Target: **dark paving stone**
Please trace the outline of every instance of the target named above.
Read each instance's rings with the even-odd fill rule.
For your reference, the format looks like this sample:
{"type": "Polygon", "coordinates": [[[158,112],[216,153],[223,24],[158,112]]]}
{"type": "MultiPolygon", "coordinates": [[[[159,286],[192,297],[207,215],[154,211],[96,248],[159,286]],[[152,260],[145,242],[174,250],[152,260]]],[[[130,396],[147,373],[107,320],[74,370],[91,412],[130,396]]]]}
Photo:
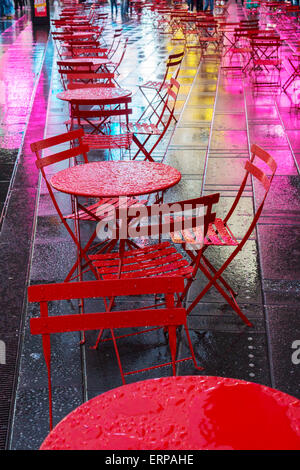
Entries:
{"type": "Polygon", "coordinates": [[[267,311],[269,328],[271,355],[274,378],[276,388],[295,397],[300,398],[299,384],[300,382],[299,351],[300,345],[300,331],[298,317],[298,309],[292,306],[268,306],[267,311]]]}
{"type": "Polygon", "coordinates": [[[260,225],[258,231],[261,249],[260,250],[260,254],[262,265],[262,278],[269,279],[291,281],[299,279],[300,273],[300,256],[299,245],[300,227],[273,225],[260,225]]]}
{"type": "Polygon", "coordinates": [[[14,189],[11,191],[8,203],[8,207],[7,214],[3,223],[1,236],[3,240],[16,240],[20,237],[16,237],[16,232],[19,228],[23,232],[18,234],[23,237],[23,241],[30,240],[32,234],[33,220],[32,221],[35,207],[35,201],[36,189],[27,188],[19,189],[14,189]]]}
{"type": "Polygon", "coordinates": [[[9,181],[0,181],[0,202],[5,202],[7,196],[9,185],[9,181]]]}
{"type": "Polygon", "coordinates": [[[14,168],[14,164],[12,162],[11,164],[7,163],[1,164],[0,162],[0,180],[3,181],[10,181],[10,178],[12,174],[14,168]]]}
{"type": "Polygon", "coordinates": [[[36,242],[32,262],[31,275],[31,279],[34,280],[48,281],[55,282],[57,278],[64,279],[75,262],[76,260],[76,249],[74,244],[72,241],[68,241],[57,243],[54,241],[53,243],[45,242],[36,242]]]}
{"type": "Polygon", "coordinates": [[[18,154],[18,150],[16,149],[11,149],[13,150],[8,149],[0,148],[0,163],[3,164],[14,164],[16,160],[18,154]]]}
{"type": "Polygon", "coordinates": [[[295,305],[295,306],[300,304],[300,289],[299,280],[283,280],[263,279],[263,288],[265,299],[266,304],[269,305],[275,304],[282,305],[295,305]]]}
{"type": "MultiPolygon", "coordinates": [[[[179,375],[207,375],[236,378],[263,384],[269,386],[271,385],[268,359],[266,335],[263,333],[258,333],[250,332],[246,329],[239,333],[214,331],[202,331],[199,323],[199,329],[195,330],[190,330],[191,337],[198,364],[204,368],[202,371],[195,370],[193,363],[190,361],[181,363],[178,368],[179,375]]],[[[180,357],[187,357],[188,349],[184,339],[180,353],[180,357]]]]}
{"type": "MultiPolygon", "coordinates": [[[[240,332],[245,328],[252,332],[253,331],[261,333],[265,331],[264,318],[264,309],[263,305],[257,304],[247,304],[241,303],[240,306],[245,315],[252,321],[254,327],[248,327],[243,323],[238,315],[234,313],[232,309],[227,302],[225,300],[218,302],[208,302],[202,301],[189,313],[188,320],[189,329],[197,329],[201,324],[201,329],[236,333],[240,332]]],[[[191,303],[187,302],[187,307],[191,303]]]]}
{"type": "MultiPolygon", "coordinates": [[[[37,223],[36,228],[37,226],[36,239],[38,241],[50,242],[69,241],[70,236],[67,231],[63,224],[58,216],[52,215],[54,216],[39,216],[37,219],[37,223]]],[[[72,220],[68,222],[72,230],[74,229],[72,220]]]]}
{"type": "MultiPolygon", "coordinates": [[[[21,389],[18,391],[13,434],[11,442],[11,450],[38,450],[40,446],[49,433],[48,404],[48,388],[21,389]]],[[[64,417],[83,402],[82,395],[82,389],[73,387],[54,387],[53,392],[53,407],[54,425],[61,421],[64,417]]]]}

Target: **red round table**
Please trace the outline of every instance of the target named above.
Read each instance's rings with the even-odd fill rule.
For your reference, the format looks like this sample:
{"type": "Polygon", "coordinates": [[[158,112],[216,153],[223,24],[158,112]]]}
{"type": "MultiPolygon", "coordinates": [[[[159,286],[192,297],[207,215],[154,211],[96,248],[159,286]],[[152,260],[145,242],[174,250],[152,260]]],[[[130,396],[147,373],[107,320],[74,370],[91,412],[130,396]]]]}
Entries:
{"type": "Polygon", "coordinates": [[[176,169],[168,165],[162,163],[142,161],[106,161],[102,162],[93,162],[68,168],[60,171],[51,178],[51,185],[59,191],[77,196],[101,197],[138,196],[166,190],[179,182],[181,178],[181,173],[176,169]]]}
{"type": "Polygon", "coordinates": [[[101,101],[108,100],[116,100],[130,96],[133,93],[129,90],[126,90],[121,88],[107,87],[100,87],[98,88],[83,88],[73,89],[67,90],[58,94],[57,97],[62,100],[71,102],[80,101],[82,104],[94,102],[99,104],[101,101]]]}
{"type": "Polygon", "coordinates": [[[107,69],[106,65],[110,64],[111,61],[107,58],[103,57],[90,57],[86,56],[88,57],[82,57],[67,59],[64,60],[65,65],[72,66],[73,63],[80,63],[89,64],[97,68],[96,71],[102,70],[102,68],[104,72],[108,70],[107,69]]]}
{"type": "Polygon", "coordinates": [[[300,449],[300,401],[282,392],[257,384],[229,378],[198,376],[184,376],[148,380],[127,385],[111,390],[94,398],[80,406],[63,419],[52,431],[41,446],[41,450],[251,450],[300,449]]]}
{"type": "MultiPolygon", "coordinates": [[[[94,33],[92,32],[75,32],[73,33],[72,34],[72,38],[77,39],[86,39],[90,38],[94,36],[94,33]]],[[[84,42],[83,45],[84,47],[84,42]]]]}

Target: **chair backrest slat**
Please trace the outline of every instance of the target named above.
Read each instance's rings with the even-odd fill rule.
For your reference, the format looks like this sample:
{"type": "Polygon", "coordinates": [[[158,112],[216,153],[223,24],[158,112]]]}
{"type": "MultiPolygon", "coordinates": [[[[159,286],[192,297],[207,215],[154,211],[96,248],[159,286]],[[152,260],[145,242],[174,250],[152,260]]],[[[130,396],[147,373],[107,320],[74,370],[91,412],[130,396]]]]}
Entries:
{"type": "Polygon", "coordinates": [[[92,313],[64,315],[33,318],[30,321],[31,334],[48,334],[79,331],[90,331],[94,330],[105,329],[148,327],[160,325],[161,326],[166,326],[172,323],[175,325],[182,324],[186,316],[186,311],[182,308],[173,308],[169,309],[148,309],[129,311],[119,311],[92,313]]]}
{"type": "Polygon", "coordinates": [[[54,146],[69,142],[73,140],[80,139],[84,135],[84,131],[81,129],[77,129],[79,130],[76,130],[65,133],[58,135],[32,143],[31,143],[30,147],[33,152],[37,152],[44,149],[54,146]]]}
{"type": "Polygon", "coordinates": [[[135,295],[145,295],[153,293],[161,294],[164,293],[173,293],[182,292],[184,284],[184,280],[179,277],[160,277],[151,279],[151,283],[145,281],[145,279],[124,280],[86,281],[80,281],[73,283],[65,283],[34,285],[28,287],[28,301],[35,302],[58,300],[67,300],[83,298],[103,297],[135,295]]]}
{"type": "Polygon", "coordinates": [[[267,152],[255,144],[251,145],[251,158],[250,162],[246,160],[245,167],[245,175],[237,195],[231,207],[224,220],[225,224],[229,220],[235,209],[239,203],[239,201],[245,189],[249,174],[256,178],[263,187],[265,191],[264,197],[262,199],[254,215],[254,218],[251,226],[254,227],[259,217],[261,212],[273,178],[277,169],[277,165],[275,161],[271,155],[267,152]],[[271,175],[269,176],[261,169],[256,165],[256,160],[257,158],[261,160],[266,164],[267,164],[271,171],[271,175]]]}
{"type": "MultiPolygon", "coordinates": [[[[147,237],[159,237],[164,234],[169,234],[176,231],[181,228],[182,222],[187,221],[189,230],[200,226],[205,236],[207,232],[209,224],[214,222],[216,214],[212,211],[213,207],[219,200],[219,193],[213,194],[193,199],[164,204],[155,204],[151,206],[136,207],[132,206],[128,210],[129,219],[133,217],[132,225],[128,227],[130,237],[133,238],[142,236],[147,237]],[[138,226],[140,220],[146,217],[150,219],[150,224],[138,226]],[[135,223],[139,228],[135,229],[135,223]],[[135,216],[139,218],[135,220],[135,216]],[[180,213],[180,218],[177,214],[180,213]]],[[[116,219],[124,218],[124,208],[116,211],[116,219]]]]}
{"type": "Polygon", "coordinates": [[[83,154],[84,153],[88,153],[89,149],[88,145],[84,144],[79,145],[81,146],[74,147],[55,154],[41,158],[36,160],[36,165],[38,169],[40,169],[55,163],[58,163],[64,160],[76,157],[83,154]]]}

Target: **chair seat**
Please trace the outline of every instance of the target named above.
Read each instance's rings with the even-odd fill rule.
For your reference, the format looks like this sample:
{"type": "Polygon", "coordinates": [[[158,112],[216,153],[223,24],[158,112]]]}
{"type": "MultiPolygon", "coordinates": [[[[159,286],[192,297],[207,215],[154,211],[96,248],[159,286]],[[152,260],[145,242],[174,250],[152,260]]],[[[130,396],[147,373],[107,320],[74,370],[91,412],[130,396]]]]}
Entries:
{"type": "Polygon", "coordinates": [[[168,82],[164,83],[159,81],[154,81],[150,80],[145,83],[146,84],[140,85],[140,88],[144,88],[159,89],[163,86],[165,88],[169,87],[168,86],[168,82]]]}
{"type": "MultiPolygon", "coordinates": [[[[145,200],[140,200],[133,197],[132,198],[128,198],[123,202],[118,198],[102,198],[95,203],[86,207],[87,212],[83,210],[78,211],[78,218],[81,220],[91,221],[95,221],[97,219],[92,215],[95,215],[99,219],[105,218],[109,218],[110,212],[112,217],[115,215],[114,211],[124,206],[129,207],[135,205],[139,206],[144,205],[148,202],[145,200]],[[108,206],[111,206],[110,211],[108,206]]],[[[65,219],[75,219],[75,214],[73,213],[68,215],[64,216],[65,219]]]]}
{"type": "Polygon", "coordinates": [[[199,41],[202,42],[218,42],[219,40],[218,38],[210,37],[202,36],[204,37],[199,37],[199,41]]]}
{"type": "Polygon", "coordinates": [[[281,65],[281,61],[277,59],[258,59],[253,61],[254,65],[272,65],[277,66],[281,65]]]}
{"type": "MultiPolygon", "coordinates": [[[[216,218],[214,223],[209,225],[208,229],[207,234],[204,241],[204,245],[225,246],[237,246],[238,242],[227,225],[220,218],[216,218]]],[[[195,228],[192,231],[188,229],[179,231],[175,233],[171,233],[171,238],[174,243],[184,243],[196,245],[202,245],[203,241],[202,230],[195,228]]]]}
{"type": "Polygon", "coordinates": [[[238,47],[236,48],[231,48],[231,52],[234,53],[251,53],[252,51],[252,49],[251,48],[243,47],[238,48],[238,47]]]}
{"type": "Polygon", "coordinates": [[[128,123],[128,126],[124,123],[121,124],[121,126],[124,131],[128,129],[131,133],[145,134],[149,135],[150,134],[156,135],[160,135],[161,131],[155,124],[151,123],[135,122],[137,123],[128,123]]]}
{"type": "Polygon", "coordinates": [[[121,275],[119,275],[120,257],[119,252],[92,255],[88,256],[102,279],[115,279],[119,278],[123,279],[148,277],[157,276],[181,276],[185,278],[191,278],[193,270],[188,261],[168,242],[164,242],[142,248],[125,251],[122,257],[122,268],[121,275]]]}
{"type": "MultiPolygon", "coordinates": [[[[77,121],[76,119],[72,120],[73,119],[69,119],[64,122],[64,123],[67,127],[70,126],[75,125],[75,126],[77,125],[77,121]]],[[[90,126],[90,122],[89,121],[84,119],[85,118],[80,118],[80,127],[90,126]]],[[[103,119],[98,119],[100,120],[93,120],[93,124],[98,126],[103,123],[103,119]]]]}
{"type": "Polygon", "coordinates": [[[111,135],[87,134],[83,135],[82,142],[88,145],[90,149],[117,149],[124,148],[128,149],[130,147],[132,140],[132,133],[125,133],[127,134],[111,135]]]}

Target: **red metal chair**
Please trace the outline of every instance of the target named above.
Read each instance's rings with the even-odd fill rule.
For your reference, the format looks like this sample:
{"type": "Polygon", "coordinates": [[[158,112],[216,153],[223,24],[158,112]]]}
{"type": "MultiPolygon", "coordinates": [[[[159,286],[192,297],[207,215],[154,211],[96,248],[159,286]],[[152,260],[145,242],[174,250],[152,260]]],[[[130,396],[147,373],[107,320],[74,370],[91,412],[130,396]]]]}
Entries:
{"type": "MultiPolygon", "coordinates": [[[[216,219],[213,210],[213,205],[217,203],[220,195],[216,194],[169,204],[155,204],[151,206],[144,206],[142,210],[129,209],[127,215],[133,225],[127,222],[128,236],[126,240],[120,240],[120,246],[118,252],[112,252],[110,247],[94,255],[89,256],[92,265],[97,271],[99,280],[120,279],[134,279],[157,276],[171,276],[175,278],[179,276],[186,278],[186,285],[177,300],[179,306],[185,298],[197,272],[203,250],[203,241],[209,226],[216,219]],[[182,216],[187,217],[187,211],[189,215],[188,226],[202,233],[202,240],[198,239],[195,248],[197,252],[193,265],[186,260],[169,241],[162,241],[162,237],[165,233],[168,239],[177,227],[177,220],[179,219],[179,227],[182,227],[182,216]],[[135,238],[141,239],[141,237],[152,237],[159,242],[147,246],[141,247],[134,242],[135,238]],[[139,226],[142,220],[150,220],[150,224],[139,226]],[[125,250],[126,244],[130,249],[125,250]]],[[[100,331],[94,348],[97,348],[102,336],[102,331],[100,331]]],[[[110,299],[108,310],[112,308],[115,299],[110,299]]],[[[115,216],[118,218],[118,209],[115,216]]],[[[118,231],[115,235],[118,239],[118,231]]]]}
{"type": "MultiPolygon", "coordinates": [[[[175,105],[179,91],[180,85],[177,80],[171,78],[169,87],[166,90],[166,98],[161,100],[160,109],[156,108],[155,113],[151,113],[150,117],[147,121],[140,118],[134,123],[130,122],[127,127],[127,131],[131,132],[134,137],[133,141],[137,146],[137,151],[132,157],[133,161],[142,153],[143,158],[153,162],[152,155],[154,151],[170,129],[171,122],[174,118],[175,105]],[[150,138],[155,138],[154,142],[150,144],[150,138]],[[137,136],[142,136],[138,140],[137,136]]],[[[172,136],[172,132],[169,139],[169,143],[172,136]]],[[[168,146],[167,144],[165,152],[166,152],[168,146]]]]}
{"type": "MultiPolygon", "coordinates": [[[[128,106],[131,101],[131,97],[108,99],[99,101],[100,106],[96,107],[94,99],[90,103],[94,107],[86,110],[89,100],[85,99],[84,103],[80,100],[72,100],[71,107],[71,128],[73,129],[75,125],[84,126],[85,132],[83,140],[90,148],[97,149],[116,149],[129,151],[129,157],[134,161],[137,157],[141,157],[146,160],[153,161],[152,153],[165,136],[170,127],[174,114],[175,105],[179,89],[179,83],[171,78],[171,86],[166,90],[167,98],[162,105],[158,118],[154,122],[150,120],[142,122],[140,120],[134,123],[129,122],[128,118],[132,111],[128,106]],[[131,147],[134,143],[136,147],[134,156],[131,147]],[[149,142],[151,138],[156,140],[153,142],[149,142]],[[118,122],[112,118],[119,118],[118,122]]],[[[121,151],[121,158],[123,154],[121,151]]]]}
{"type": "Polygon", "coordinates": [[[150,280],[144,279],[101,281],[92,281],[39,285],[33,285],[28,288],[28,302],[40,302],[40,318],[31,318],[30,325],[32,335],[42,334],[43,351],[48,373],[48,386],[50,431],[53,425],[52,406],[51,357],[51,334],[59,333],[105,329],[110,330],[123,384],[127,375],[165,366],[172,366],[173,375],[176,375],[176,363],[192,359],[196,368],[201,369],[197,364],[187,326],[186,313],[185,309],[180,306],[175,306],[174,295],[181,292],[184,288],[184,279],[180,277],[154,277],[150,280]],[[169,344],[171,355],[171,362],[157,365],[139,370],[124,372],[121,361],[114,329],[133,328],[156,327],[163,328],[168,331],[169,344]],[[166,308],[143,308],[126,311],[115,311],[66,315],[62,312],[58,315],[49,315],[48,308],[48,303],[54,301],[77,299],[100,298],[111,297],[161,294],[165,295],[166,308]],[[177,351],[177,340],[176,329],[179,325],[184,327],[191,353],[191,356],[180,360],[176,359],[177,351]]]}
{"type": "MultiPolygon", "coordinates": [[[[187,309],[189,314],[209,290],[213,286],[217,289],[233,309],[248,326],[253,326],[241,310],[236,301],[237,294],[230,286],[223,277],[223,273],[230,264],[242,249],[255,228],[260,216],[274,176],[277,166],[275,160],[265,151],[256,145],[252,145],[251,150],[252,154],[250,162],[247,161],[245,165],[245,175],[236,197],[229,211],[224,219],[216,218],[214,222],[209,225],[207,234],[204,243],[205,247],[202,256],[201,261],[198,265],[198,269],[206,276],[209,281],[205,287],[196,297],[187,309]],[[255,212],[252,220],[242,239],[238,240],[234,235],[230,228],[229,222],[237,207],[245,189],[249,175],[256,179],[262,188],[264,194],[260,203],[255,212]],[[235,248],[223,265],[216,270],[204,253],[209,246],[231,246],[235,248]],[[270,177],[256,165],[257,161],[263,162],[271,173],[270,177]]],[[[180,232],[172,235],[173,242],[182,244],[185,250],[189,255],[192,261],[192,265],[198,262],[197,254],[192,248],[193,244],[197,243],[197,234],[188,231],[180,232]]]]}
{"type": "Polygon", "coordinates": [[[221,47],[222,43],[222,38],[223,40],[222,34],[219,33],[218,28],[218,21],[213,17],[210,19],[204,18],[197,21],[196,25],[198,32],[198,38],[199,46],[203,55],[207,50],[210,45],[214,48],[214,53],[218,53],[221,47]]]}
{"type": "Polygon", "coordinates": [[[253,85],[257,88],[266,87],[280,87],[281,82],[280,77],[280,72],[282,63],[280,55],[280,52],[282,41],[279,36],[274,34],[263,33],[251,38],[250,44],[252,51],[252,66],[251,68],[253,85]]]}
{"type": "Polygon", "coordinates": [[[110,62],[107,66],[108,70],[112,72],[113,73],[117,73],[119,74],[118,70],[124,58],[127,48],[128,42],[128,38],[125,38],[122,45],[119,45],[118,50],[117,48],[116,54],[110,57],[110,62]]]}
{"type": "Polygon", "coordinates": [[[61,72],[62,79],[65,89],[83,88],[104,87],[108,87],[110,88],[118,86],[115,80],[115,76],[113,72],[88,72],[84,70],[78,70],[76,71],[65,71],[61,72]]]}
{"type": "Polygon", "coordinates": [[[128,122],[129,115],[133,112],[129,106],[131,102],[131,96],[118,98],[102,100],[96,106],[94,99],[89,103],[88,99],[83,102],[79,100],[73,100],[71,110],[71,126],[72,130],[76,126],[84,128],[85,134],[82,138],[83,143],[87,144],[90,149],[96,149],[121,150],[120,158],[122,158],[124,150],[129,150],[134,139],[133,133],[128,131],[128,122]],[[89,104],[93,106],[88,109],[89,104]]]}
{"type": "Polygon", "coordinates": [[[71,46],[69,48],[70,55],[75,58],[76,57],[99,57],[106,58],[112,60],[119,47],[121,43],[122,37],[122,28],[117,28],[114,33],[113,38],[109,46],[104,45],[99,43],[99,41],[88,44],[85,40],[85,43],[73,41],[71,46]]]}
{"type": "MultiPolygon", "coordinates": [[[[182,62],[184,55],[184,51],[174,54],[170,54],[167,61],[165,73],[163,79],[160,81],[149,80],[145,83],[139,86],[139,88],[148,103],[147,107],[138,120],[142,120],[144,116],[148,113],[150,107],[157,116],[157,110],[161,104],[165,100],[167,96],[166,91],[170,85],[170,80],[171,76],[174,80],[177,80],[180,70],[182,62]],[[148,97],[147,91],[151,90],[151,97],[148,97]]],[[[177,119],[174,117],[175,123],[177,119]]],[[[149,115],[152,117],[153,113],[149,115]]]]}
{"type": "MultiPolygon", "coordinates": [[[[59,135],[35,142],[31,144],[31,150],[36,154],[36,166],[40,171],[45,182],[52,201],[60,219],[76,246],[81,259],[85,259],[85,262],[90,262],[86,253],[91,246],[97,234],[95,229],[84,249],[80,242],[80,232],[79,221],[93,221],[98,222],[104,218],[101,214],[101,206],[105,207],[105,217],[107,217],[107,205],[116,209],[120,207],[120,202],[118,198],[103,198],[91,205],[87,204],[84,209],[79,210],[76,204],[76,199],[71,198],[72,206],[72,213],[64,215],[61,210],[52,187],[49,181],[49,174],[45,168],[60,162],[67,161],[70,165],[83,163],[88,163],[88,154],[89,148],[87,144],[83,142],[84,133],[83,129],[79,129],[59,135]],[[55,147],[65,144],[71,146],[65,150],[57,152],[54,151],[55,147]],[[67,220],[69,219],[74,220],[75,225],[73,231],[67,220]],[[43,152],[47,150],[47,156],[43,156],[43,152]]],[[[142,204],[146,201],[140,201],[134,198],[129,198],[126,205],[130,207],[133,204],[142,204]]],[[[80,269],[76,262],[68,275],[65,281],[69,281],[72,277],[76,269],[80,269]]]]}

